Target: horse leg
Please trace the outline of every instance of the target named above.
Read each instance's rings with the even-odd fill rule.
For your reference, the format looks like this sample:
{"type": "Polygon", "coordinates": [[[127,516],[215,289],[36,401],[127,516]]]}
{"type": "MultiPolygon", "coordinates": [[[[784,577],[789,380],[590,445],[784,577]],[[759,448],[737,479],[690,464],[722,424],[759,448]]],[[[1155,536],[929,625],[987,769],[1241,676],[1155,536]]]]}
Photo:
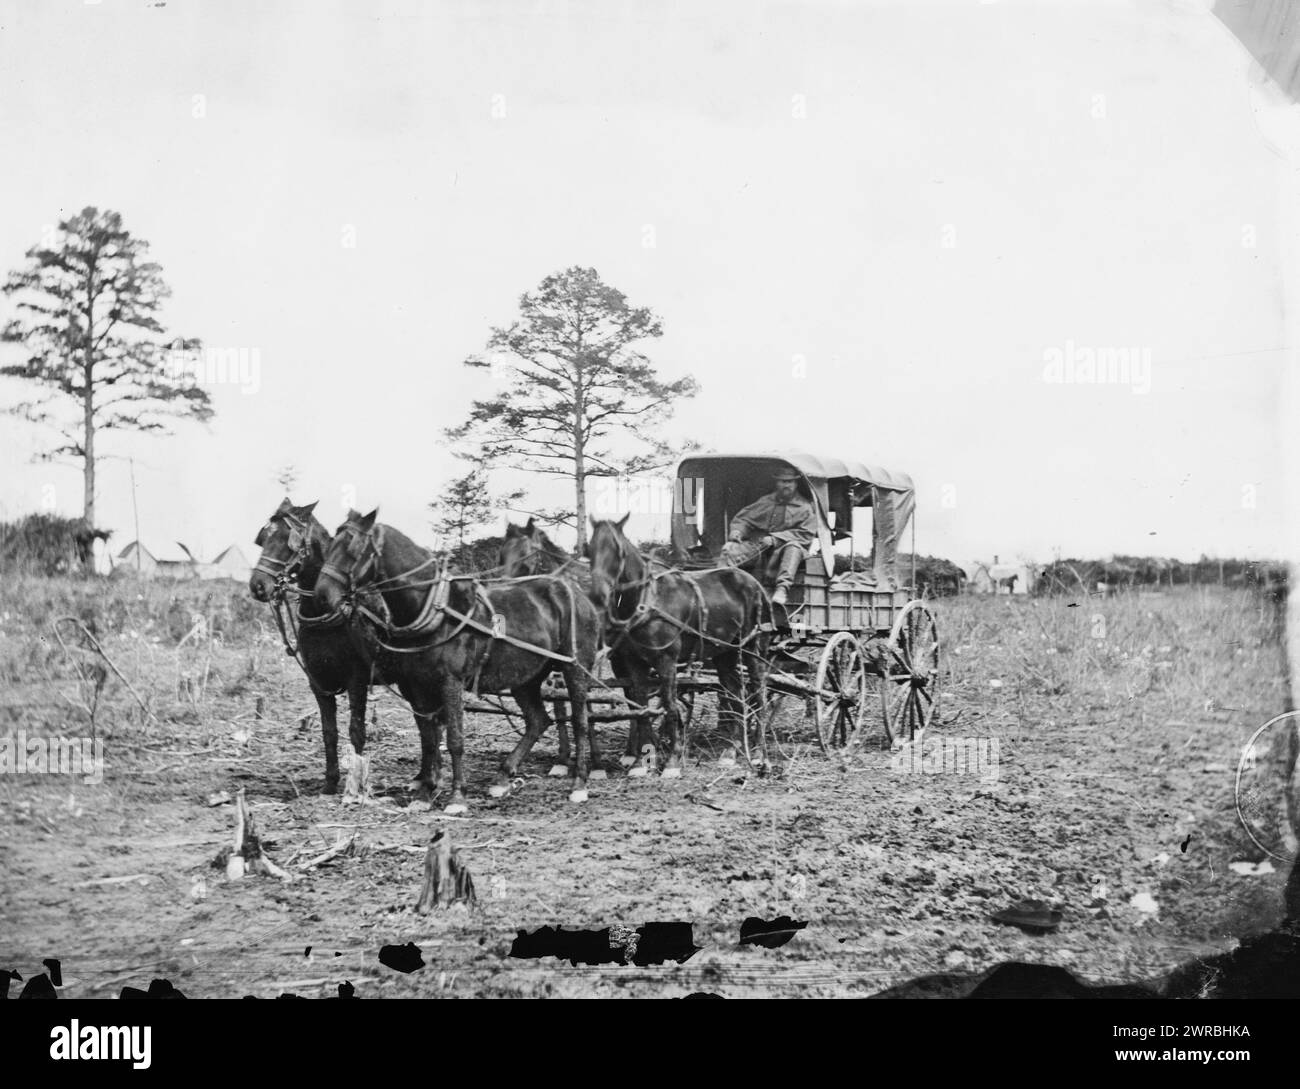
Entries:
{"type": "MultiPolygon", "coordinates": [[[[645,718],[633,718],[630,724],[625,755],[620,761],[627,768],[629,777],[645,776],[649,769],[642,761],[642,756],[649,750],[655,749],[657,740],[645,718]]],[[[628,698],[642,709],[648,706],[651,689],[651,681],[649,669],[639,662],[629,661],[625,663],[629,680],[628,698]]]]}
{"type": "Polygon", "coordinates": [[[603,769],[592,770],[592,766],[599,758],[595,737],[595,730],[588,721],[587,680],[582,670],[573,665],[564,670],[566,685],[573,709],[573,757],[569,766],[571,785],[570,801],[576,803],[584,802],[588,799],[587,784],[589,776],[604,778],[603,769]],[[588,734],[590,730],[590,751],[588,747],[588,734]]]}
{"type": "MultiPolygon", "coordinates": [[[[625,699],[639,708],[647,708],[653,687],[649,668],[632,658],[616,658],[611,654],[611,661],[614,665],[616,677],[624,681],[623,688],[625,699]]],[[[620,759],[620,764],[626,768],[634,768],[638,763],[647,744],[660,749],[660,740],[647,717],[630,718],[624,754],[620,759]]]]}
{"type": "Polygon", "coordinates": [[[429,808],[441,785],[441,769],[440,742],[442,709],[434,704],[426,704],[424,711],[413,705],[413,712],[421,743],[421,767],[415,782],[416,793],[411,807],[429,808]]]}
{"type": "Polygon", "coordinates": [[[578,729],[577,723],[580,709],[589,746],[590,762],[589,779],[602,780],[606,778],[606,773],[602,766],[603,758],[599,745],[597,730],[594,723],[589,719],[590,705],[588,699],[591,683],[583,669],[575,666],[564,671],[566,686],[574,712],[574,729],[576,737],[578,729]]]}
{"type": "Polygon", "coordinates": [[[719,719],[726,727],[726,733],[741,751],[745,750],[745,717],[743,711],[743,688],[740,675],[738,652],[729,650],[715,656],[713,662],[722,690],[719,696],[719,719]]]}
{"type": "MultiPolygon", "coordinates": [[[[616,650],[610,653],[609,659],[616,680],[621,680],[625,700],[645,707],[648,689],[638,683],[636,666],[616,650]]],[[[620,759],[620,764],[625,768],[630,768],[637,763],[645,739],[642,728],[643,719],[630,719],[624,754],[620,759]]]]}
{"type": "Polygon", "coordinates": [[[449,676],[442,682],[442,710],[447,729],[447,743],[453,769],[452,793],[444,812],[449,815],[467,812],[464,789],[463,760],[464,738],[463,682],[459,677],[449,676]]]}
{"type": "Polygon", "coordinates": [[[339,770],[337,748],[338,735],[337,722],[337,703],[336,696],[317,689],[313,686],[313,693],[319,708],[326,766],[323,794],[334,794],[338,792],[339,770]]]}
{"type": "Polygon", "coordinates": [[[656,668],[660,676],[660,695],[664,713],[664,725],[669,735],[665,745],[667,756],[662,775],[665,779],[681,777],[686,744],[677,705],[677,677],[676,673],[677,653],[667,650],[658,656],[656,668]]]}
{"type": "Polygon", "coordinates": [[[366,726],[365,717],[368,695],[365,675],[353,676],[349,681],[348,690],[350,710],[349,727],[349,737],[353,754],[353,764],[348,776],[344,793],[344,801],[360,799],[362,791],[362,782],[366,777],[356,763],[362,760],[366,741],[366,726]]]}
{"type": "Polygon", "coordinates": [[[521,763],[550,723],[540,693],[542,678],[537,678],[510,690],[524,718],[526,728],[523,736],[501,763],[496,780],[488,789],[489,796],[496,798],[502,797],[509,793],[510,785],[521,763]]]}
{"type": "Polygon", "coordinates": [[[756,648],[748,647],[741,653],[745,670],[746,694],[745,710],[749,719],[757,723],[759,734],[760,763],[766,764],[766,755],[767,671],[768,667],[766,637],[759,635],[761,645],[756,648]]]}
{"type": "Polygon", "coordinates": [[[557,699],[554,703],[555,720],[558,737],[558,749],[556,762],[551,768],[548,774],[554,777],[558,777],[567,773],[570,762],[570,748],[568,702],[557,699]]]}

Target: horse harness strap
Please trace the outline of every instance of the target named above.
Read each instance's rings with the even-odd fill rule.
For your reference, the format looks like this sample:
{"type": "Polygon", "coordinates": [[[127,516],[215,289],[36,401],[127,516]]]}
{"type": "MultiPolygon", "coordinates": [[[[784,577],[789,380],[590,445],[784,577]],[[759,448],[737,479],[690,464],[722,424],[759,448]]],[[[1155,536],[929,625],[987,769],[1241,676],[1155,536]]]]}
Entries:
{"type": "MultiPolygon", "coordinates": [[[[286,652],[297,659],[299,658],[298,648],[288,635],[282,609],[283,603],[282,597],[277,595],[272,598],[271,605],[282,640],[286,652]]],[[[292,626],[292,617],[289,625],[292,626]]]]}
{"type": "MultiPolygon", "coordinates": [[[[442,624],[441,615],[445,614],[458,622],[452,632],[444,637],[413,647],[395,647],[379,639],[380,646],[393,653],[418,653],[448,643],[468,627],[495,640],[503,641],[526,651],[566,664],[575,662],[574,654],[562,655],[534,645],[505,633],[490,600],[475,579],[476,597],[493,615],[493,625],[487,626],[474,619],[472,613],[461,613],[447,603],[446,583],[429,594],[416,621],[395,628],[364,605],[358,605],[356,609],[392,637],[408,638],[436,630],[442,624]]],[[[571,630],[570,651],[574,650],[576,643],[576,633],[571,630]]],[[[571,627],[577,621],[573,618],[577,610],[571,607],[571,627]]],[[[572,607],[572,590],[564,583],[572,607]]]]}
{"type": "MultiPolygon", "coordinates": [[[[639,583],[642,587],[640,598],[632,615],[625,619],[609,618],[610,625],[619,631],[611,646],[614,650],[633,630],[657,618],[700,640],[702,653],[704,642],[731,649],[744,650],[761,632],[761,626],[757,626],[740,642],[729,642],[707,635],[708,611],[702,591],[697,581],[689,575],[670,570],[625,585],[629,587],[639,583]],[[701,621],[699,630],[663,611],[654,600],[653,585],[668,574],[680,574],[690,584],[700,610],[701,621]]],[[[646,648],[653,650],[662,650],[671,645],[671,641],[663,646],[646,648]]]]}
{"type": "Polygon", "coordinates": [[[468,626],[496,640],[503,641],[526,651],[557,661],[568,664],[575,662],[574,655],[563,655],[539,647],[505,633],[495,622],[495,618],[498,614],[494,614],[494,623],[490,628],[473,619],[472,616],[461,614],[447,605],[444,610],[451,616],[460,620],[463,626],[468,626]]]}
{"type": "MultiPolygon", "coordinates": [[[[294,623],[296,608],[290,611],[289,629],[293,629],[294,639],[291,640],[285,623],[282,609],[284,602],[281,594],[272,598],[272,608],[286,653],[295,660],[313,688],[322,691],[327,691],[320,686],[303,659],[301,652],[301,639],[294,623]]],[[[303,618],[299,613],[297,617],[299,626],[306,623],[308,627],[318,623],[320,627],[334,626],[342,622],[344,618],[341,612],[337,612],[327,617],[319,618],[303,618]]]]}

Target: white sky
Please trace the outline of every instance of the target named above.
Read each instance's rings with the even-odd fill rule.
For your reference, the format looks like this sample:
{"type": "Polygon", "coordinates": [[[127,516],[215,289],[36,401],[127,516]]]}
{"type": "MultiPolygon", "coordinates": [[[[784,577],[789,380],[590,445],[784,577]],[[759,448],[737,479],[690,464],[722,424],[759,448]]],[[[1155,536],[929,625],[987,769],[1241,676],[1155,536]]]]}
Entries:
{"type": "MultiPolygon", "coordinates": [[[[1255,124],[1250,57],[1201,2],[1166,0],[1136,3],[446,3],[25,3],[0,2],[0,272],[19,266],[45,226],[90,204],[121,211],[129,230],[149,241],[172,289],[168,327],[214,346],[258,351],[261,388],[215,387],[212,425],[179,425],[175,439],[116,436],[101,445],[136,458],[142,539],[164,554],[180,539],[208,558],[233,541],[244,549],[281,496],[274,472],[289,460],[302,471],[296,500],[314,500],[331,529],[350,502],[427,539],[426,504],[461,467],[439,441],[489,379],[460,365],[548,272],[581,263],[663,317],[665,337],[643,346],[666,376],[695,373],[703,392],[680,410],[671,430],[715,448],[799,447],[910,472],[918,487],[918,550],[954,558],[1134,553],[1279,555],[1285,546],[1281,411],[1288,344],[1283,273],[1294,171],[1255,124]],[[1045,383],[1045,353],[1070,346],[1150,350],[1150,387],[1045,383]]],[[[0,518],[14,518],[50,500],[69,515],[81,512],[80,469],[28,463],[39,436],[29,424],[0,418],[0,518]]],[[[98,523],[116,530],[115,551],[134,537],[126,462],[101,463],[98,523]]]]}

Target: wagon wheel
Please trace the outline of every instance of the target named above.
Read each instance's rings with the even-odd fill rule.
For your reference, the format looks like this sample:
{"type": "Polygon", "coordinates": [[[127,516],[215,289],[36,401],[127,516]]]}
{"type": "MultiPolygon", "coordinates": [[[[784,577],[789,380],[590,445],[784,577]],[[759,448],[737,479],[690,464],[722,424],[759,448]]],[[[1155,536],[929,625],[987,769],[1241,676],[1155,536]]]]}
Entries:
{"type": "Polygon", "coordinates": [[[829,641],[823,651],[815,677],[813,707],[819,743],[828,756],[854,742],[864,720],[870,687],[866,659],[858,639],[850,632],[837,632],[829,641]]]}
{"type": "Polygon", "coordinates": [[[937,703],[939,672],[939,642],[936,622],[930,609],[921,601],[910,601],[896,619],[889,639],[885,678],[881,687],[885,734],[887,739],[893,746],[911,739],[916,731],[928,728],[934,719],[937,703]]]}

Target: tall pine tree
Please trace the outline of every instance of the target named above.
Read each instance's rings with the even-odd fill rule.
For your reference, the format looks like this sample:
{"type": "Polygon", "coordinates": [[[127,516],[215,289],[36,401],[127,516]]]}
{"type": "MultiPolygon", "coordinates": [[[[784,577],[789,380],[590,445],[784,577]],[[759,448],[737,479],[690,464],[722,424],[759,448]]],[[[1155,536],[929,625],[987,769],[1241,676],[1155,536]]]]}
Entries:
{"type": "Polygon", "coordinates": [[[580,549],[586,537],[586,483],[589,478],[640,474],[663,466],[677,454],[664,441],[660,428],[677,399],[694,396],[698,386],[691,376],[665,382],[634,344],[661,335],[661,322],[649,309],[631,307],[622,293],[604,283],[594,269],[575,266],[545,278],[536,291],[521,297],[519,319],[507,327],[493,329],[487,345],[489,356],[466,359],[467,366],[501,368],[505,387],[488,399],[473,401],[468,421],[446,433],[452,442],[473,444],[474,455],[489,463],[538,473],[568,476],[573,481],[574,507],[559,517],[575,526],[580,549]],[[629,454],[623,447],[627,439],[642,452],[629,454]]]}
{"type": "MultiPolygon", "coordinates": [[[[157,264],[146,260],[148,244],[126,232],[119,214],[88,207],[75,216],[60,222],[54,238],[27,251],[27,264],[9,275],[1,290],[12,299],[17,312],[0,331],[0,341],[21,345],[27,357],[20,363],[0,366],[0,374],[23,379],[40,389],[35,397],[8,410],[27,420],[55,428],[62,442],[38,455],[43,461],[69,455],[82,461],[84,484],[83,517],[88,527],[95,525],[95,482],[98,434],[107,431],[167,432],[167,418],[186,417],[203,422],[212,416],[208,395],[185,370],[175,367],[167,350],[177,339],[167,336],[158,314],[170,291],[157,264]]],[[[196,339],[180,342],[191,352],[200,347],[196,339]]]]}

